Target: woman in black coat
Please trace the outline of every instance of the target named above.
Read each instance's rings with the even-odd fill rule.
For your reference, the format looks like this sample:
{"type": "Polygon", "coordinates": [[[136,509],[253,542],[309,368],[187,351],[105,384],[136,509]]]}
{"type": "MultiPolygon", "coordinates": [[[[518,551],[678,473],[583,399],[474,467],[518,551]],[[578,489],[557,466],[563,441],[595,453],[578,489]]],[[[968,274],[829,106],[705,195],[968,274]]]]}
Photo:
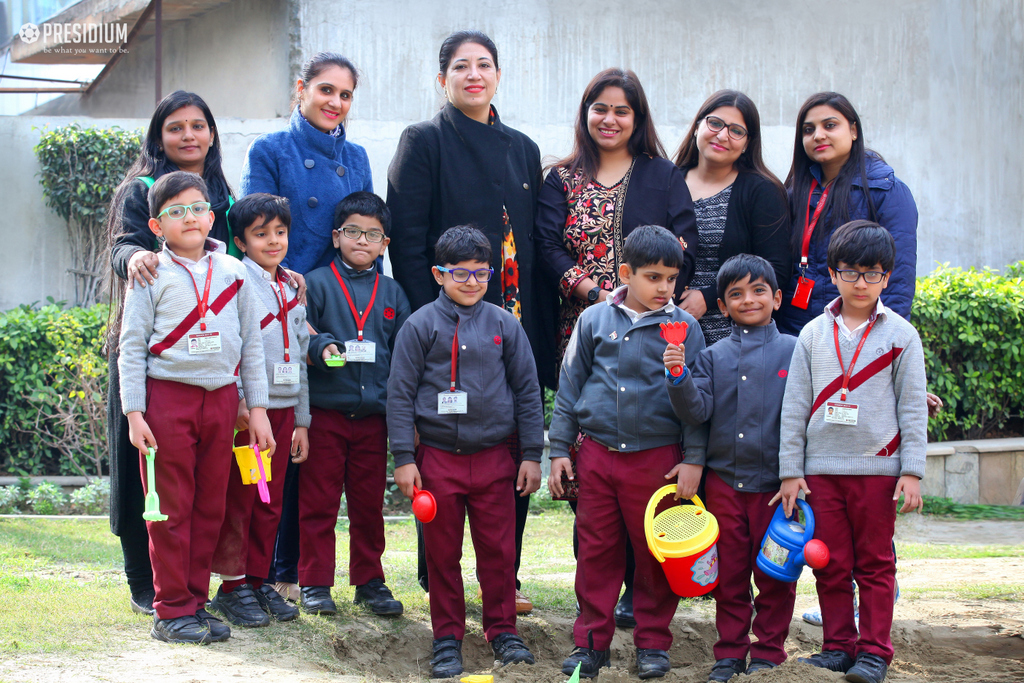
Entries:
{"type": "MultiPolygon", "coordinates": [[[[477,31],[460,31],[449,36],[440,48],[438,80],[449,101],[433,119],[409,126],[403,133],[388,172],[387,203],[393,215],[389,251],[394,277],[403,287],[414,311],[437,298],[439,288],[431,274],[435,244],[442,233],[452,226],[471,224],[490,238],[494,276],[484,298],[518,316],[531,343],[541,384],[553,388],[556,380],[553,351],[555,298],[550,287],[539,284],[540,272],[535,266],[534,213],[542,176],[538,146],[524,134],[503,124],[491,103],[500,79],[496,46],[486,35],[477,31]]],[[[517,568],[529,499],[517,496],[517,568]]],[[[517,590],[517,610],[522,614],[533,607],[517,590]]],[[[426,584],[425,567],[421,561],[420,582],[426,584]]]]}
{"type": "Polygon", "coordinates": [[[787,198],[781,183],[766,167],[762,159],[759,115],[755,105],[745,94],[732,90],[722,90],[712,95],[700,108],[677,153],[676,163],[683,172],[695,206],[699,234],[696,272],[690,287],[678,304],[699,320],[708,346],[730,334],[730,321],[719,310],[717,303],[717,273],[722,263],[735,254],[746,253],[762,256],[772,264],[779,288],[788,282],[793,267],[789,241],[789,211],[787,198]]]}

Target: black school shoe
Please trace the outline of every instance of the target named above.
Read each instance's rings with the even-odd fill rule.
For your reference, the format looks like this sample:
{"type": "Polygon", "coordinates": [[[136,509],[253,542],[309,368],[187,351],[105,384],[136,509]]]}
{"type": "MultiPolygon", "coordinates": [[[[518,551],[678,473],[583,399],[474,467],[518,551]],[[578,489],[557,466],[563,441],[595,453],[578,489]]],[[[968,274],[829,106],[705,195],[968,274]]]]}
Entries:
{"type": "Polygon", "coordinates": [[[196,611],[195,618],[202,624],[207,626],[210,632],[210,638],[211,642],[222,642],[228,640],[231,636],[231,630],[223,621],[211,614],[204,608],[196,611]]]}
{"type": "Polygon", "coordinates": [[[630,586],[623,593],[616,605],[613,614],[614,620],[617,627],[621,628],[632,629],[636,627],[636,621],[634,617],[633,600],[633,590],[630,586]]]}
{"type": "Polygon", "coordinates": [[[576,646],[570,656],[563,661],[562,672],[567,675],[572,675],[578,665],[580,665],[580,678],[595,678],[599,673],[602,667],[610,667],[610,651],[576,646]]]}
{"type": "Polygon", "coordinates": [[[366,584],[356,587],[354,603],[364,605],[377,616],[397,616],[402,614],[404,610],[402,603],[395,598],[382,579],[376,578],[366,584]]]}
{"type": "Polygon", "coordinates": [[[535,659],[519,635],[512,633],[500,633],[491,643],[495,660],[499,660],[503,666],[515,663],[535,664],[535,659]]]}
{"type": "Polygon", "coordinates": [[[451,678],[463,673],[462,640],[457,640],[453,635],[433,640],[432,646],[431,673],[431,678],[438,679],[451,678]]]}
{"type": "Polygon", "coordinates": [[[239,626],[252,628],[269,626],[270,620],[268,615],[264,612],[256,598],[254,592],[249,584],[244,583],[234,588],[230,593],[223,592],[223,585],[219,587],[209,606],[224,615],[229,622],[239,626]]]}
{"type": "Polygon", "coordinates": [[[639,679],[657,678],[665,676],[671,669],[670,660],[666,651],[658,649],[653,649],[637,648],[636,655],[636,661],[639,679]]]}
{"type": "Polygon", "coordinates": [[[295,606],[288,603],[274,588],[271,584],[263,583],[260,587],[254,591],[254,596],[262,610],[279,622],[284,622],[293,620],[297,618],[299,614],[299,610],[295,606]]]}
{"type": "Polygon", "coordinates": [[[300,593],[300,606],[306,613],[319,615],[332,616],[336,614],[337,610],[336,604],[331,597],[330,587],[326,586],[306,586],[301,588],[300,593]]]}
{"type": "Polygon", "coordinates": [[[854,662],[853,658],[843,651],[829,650],[823,650],[822,652],[814,654],[806,658],[798,658],[798,661],[803,663],[837,672],[845,673],[853,666],[854,662]]]}
{"type": "Polygon", "coordinates": [[[130,606],[133,612],[152,616],[154,613],[153,603],[155,599],[155,591],[151,589],[130,594],[130,606]]]}
{"type": "Polygon", "coordinates": [[[846,672],[845,680],[852,683],[880,683],[885,679],[887,672],[887,665],[881,657],[870,653],[862,653],[857,656],[855,664],[846,672]]]}
{"type": "Polygon", "coordinates": [[[173,643],[209,644],[212,640],[210,629],[206,624],[201,622],[193,615],[188,615],[166,620],[160,619],[154,615],[154,623],[150,633],[153,638],[164,642],[173,643]]]}
{"type": "Polygon", "coordinates": [[[758,671],[774,669],[777,665],[767,660],[759,658],[751,658],[750,662],[746,670],[746,674],[750,675],[758,671]]]}
{"type": "Polygon", "coordinates": [[[708,677],[708,681],[722,682],[730,680],[733,677],[742,674],[747,670],[745,659],[733,658],[724,658],[716,661],[708,677]]]}

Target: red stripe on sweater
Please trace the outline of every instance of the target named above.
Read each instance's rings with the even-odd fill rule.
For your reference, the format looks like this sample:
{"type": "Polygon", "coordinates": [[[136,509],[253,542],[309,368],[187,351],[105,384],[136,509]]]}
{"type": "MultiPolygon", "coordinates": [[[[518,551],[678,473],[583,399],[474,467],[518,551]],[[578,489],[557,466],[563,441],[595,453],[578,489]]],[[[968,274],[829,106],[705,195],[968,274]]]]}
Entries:
{"type": "MultiPolygon", "coordinates": [[[[273,320],[280,320],[281,316],[280,310],[278,314],[268,313],[266,317],[261,322],[261,329],[265,329],[273,320]]],[[[291,299],[288,303],[286,312],[291,311],[298,303],[298,299],[291,299]]]]}
{"type": "Polygon", "coordinates": [[[876,454],[876,456],[889,457],[893,455],[901,442],[901,433],[898,431],[891,441],[876,454]]]}
{"type": "MultiPolygon", "coordinates": [[[[893,347],[890,353],[885,354],[870,363],[864,368],[851,377],[849,387],[851,392],[872,377],[891,365],[902,352],[904,348],[893,347]]],[[[842,388],[843,376],[841,375],[825,387],[815,400],[810,412],[812,416],[827,400],[831,398],[842,388]]]]}
{"type": "MultiPolygon", "coordinates": [[[[199,320],[198,304],[171,333],[160,342],[150,347],[150,352],[154,355],[159,355],[179,341],[199,320]]],[[[217,315],[231,300],[235,296],[244,282],[236,279],[231,285],[224,290],[210,306],[209,311],[217,315]]]]}

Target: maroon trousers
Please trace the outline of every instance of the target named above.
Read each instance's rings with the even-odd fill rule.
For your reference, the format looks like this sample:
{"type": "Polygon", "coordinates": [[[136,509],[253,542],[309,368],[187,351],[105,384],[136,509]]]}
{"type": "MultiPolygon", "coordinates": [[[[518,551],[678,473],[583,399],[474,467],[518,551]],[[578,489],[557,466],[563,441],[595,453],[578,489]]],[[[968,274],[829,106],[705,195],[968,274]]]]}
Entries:
{"type": "MultiPolygon", "coordinates": [[[[225,510],[225,498],[229,469],[232,465],[231,443],[239,400],[236,386],[232,384],[212,391],[172,381],[149,378],[147,382],[147,422],[158,445],[155,461],[155,483],[162,513],[168,516],[167,521],[146,523],[149,534],[149,549],[153,572],[155,595],[154,606],[159,619],[170,619],[193,614],[205,605],[208,595],[211,564],[225,510]]],[[[146,458],[140,452],[140,464],[144,489],[146,485],[146,458]]]]}
{"type": "Polygon", "coordinates": [[[588,632],[593,632],[593,647],[600,650],[609,650],[615,628],[613,613],[624,577],[626,532],[633,546],[636,564],[633,601],[635,619],[634,640],[636,647],[668,650],[673,640],[669,627],[680,598],[673,593],[662,569],[647,547],[644,519],[647,504],[654,493],[667,483],[664,477],[683,458],[678,444],[629,453],[613,452],[588,437],[582,441],[576,461],[578,477],[581,482],[576,516],[579,546],[575,585],[581,612],[574,625],[575,646],[588,647],[588,632]]]}
{"type": "MultiPolygon", "coordinates": [[[[294,408],[267,409],[277,448],[271,459],[269,489],[270,503],[265,505],[259,497],[257,484],[243,485],[237,462],[233,458],[228,481],[225,514],[212,564],[212,571],[229,576],[246,576],[264,579],[268,576],[281,514],[284,483],[294,426],[294,408]]],[[[248,430],[237,433],[234,446],[246,446],[250,443],[248,430]]]]}
{"type": "Polygon", "coordinates": [[[806,481],[811,493],[807,498],[815,517],[815,536],[829,546],[830,562],[824,569],[814,571],[823,622],[823,649],[843,651],[853,657],[863,653],[871,653],[891,664],[893,653],[890,633],[892,625],[896,566],[892,542],[896,515],[896,502],[892,500],[898,478],[887,476],[868,476],[808,475],[806,481]],[[859,638],[854,616],[853,587],[850,580],[851,573],[859,588],[860,596],[859,638]]]}
{"type": "Polygon", "coordinates": [[[424,488],[433,494],[437,503],[436,519],[422,525],[430,586],[430,608],[434,639],[450,636],[463,640],[465,633],[465,603],[461,565],[465,521],[467,513],[477,562],[477,574],[482,594],[482,623],[486,640],[491,641],[501,633],[516,633],[515,582],[515,504],[513,483],[517,474],[516,464],[506,445],[501,444],[470,455],[459,455],[421,444],[416,456],[424,488]]]}
{"type": "Polygon", "coordinates": [[[350,540],[349,584],[356,586],[363,585],[375,578],[384,579],[381,558],[385,549],[383,498],[386,485],[387,450],[387,432],[385,416],[378,414],[351,420],[340,412],[311,407],[311,425],[309,431],[310,454],[299,470],[299,583],[303,586],[333,586],[336,566],[336,527],[342,492],[346,494],[350,540]]]}
{"type": "Polygon", "coordinates": [[[713,471],[709,469],[706,481],[707,508],[717,519],[721,531],[718,541],[719,583],[712,593],[716,601],[716,627],[720,638],[713,648],[715,659],[734,658],[745,660],[748,655],[780,665],[787,657],[784,646],[793,612],[797,583],[779,581],[764,573],[755,563],[758,551],[777,506],[769,507],[768,502],[776,492],[753,493],[737,492],[713,471]],[[750,585],[751,573],[759,592],[752,604],[750,585]],[[752,644],[749,637],[752,613],[756,610],[752,629],[758,641],[752,644]]]}

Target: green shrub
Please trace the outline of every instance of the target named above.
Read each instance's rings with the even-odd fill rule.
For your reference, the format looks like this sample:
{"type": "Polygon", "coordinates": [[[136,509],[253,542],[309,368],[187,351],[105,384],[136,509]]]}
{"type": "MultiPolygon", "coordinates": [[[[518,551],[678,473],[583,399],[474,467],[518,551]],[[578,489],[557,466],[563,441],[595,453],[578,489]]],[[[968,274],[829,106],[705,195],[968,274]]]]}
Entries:
{"type": "Polygon", "coordinates": [[[67,501],[66,497],[61,488],[55,484],[48,482],[43,482],[29,492],[28,497],[28,504],[36,515],[52,515],[59,514],[62,510],[67,501]]]}
{"type": "Polygon", "coordinates": [[[109,481],[104,479],[96,479],[85,486],[75,490],[70,495],[70,503],[72,512],[84,515],[101,515],[109,509],[110,487],[109,481]]]}
{"type": "Polygon", "coordinates": [[[21,505],[24,499],[24,495],[20,488],[16,486],[5,486],[0,488],[0,514],[21,514],[21,505]]]}
{"type": "Polygon", "coordinates": [[[944,401],[945,409],[929,422],[929,435],[935,440],[984,438],[992,429],[1003,427],[1009,418],[1019,415],[1024,405],[1024,281],[1017,277],[1005,277],[991,269],[982,270],[953,268],[943,265],[927,277],[919,278],[913,309],[913,321],[921,336],[930,390],[944,401]]]}

